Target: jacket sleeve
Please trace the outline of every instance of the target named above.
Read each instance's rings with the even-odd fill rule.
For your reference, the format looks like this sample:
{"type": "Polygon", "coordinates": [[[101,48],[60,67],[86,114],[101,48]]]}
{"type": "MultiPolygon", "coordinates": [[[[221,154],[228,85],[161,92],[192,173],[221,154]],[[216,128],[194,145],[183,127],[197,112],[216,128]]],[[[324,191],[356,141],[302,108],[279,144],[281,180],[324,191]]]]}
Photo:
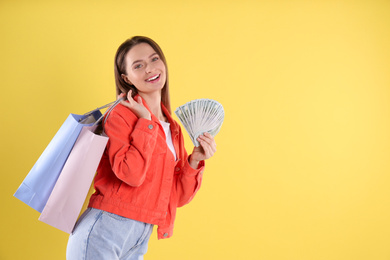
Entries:
{"type": "Polygon", "coordinates": [[[109,140],[107,146],[107,151],[111,166],[113,171],[118,178],[127,184],[131,186],[137,187],[141,185],[145,179],[148,168],[150,166],[153,153],[156,143],[158,131],[158,127],[155,122],[142,118],[138,118],[131,112],[122,116],[118,113],[111,113],[111,114],[106,123],[104,128],[109,140]]]}
{"type": "Polygon", "coordinates": [[[200,187],[202,182],[203,174],[205,166],[205,162],[203,161],[200,162],[197,169],[192,168],[189,163],[190,156],[188,156],[186,151],[184,147],[184,143],[182,133],[183,132],[179,131],[179,139],[181,151],[180,153],[182,158],[179,158],[182,160],[181,167],[177,166],[175,169],[176,193],[178,198],[178,207],[181,207],[187,204],[193,199],[200,187]]]}

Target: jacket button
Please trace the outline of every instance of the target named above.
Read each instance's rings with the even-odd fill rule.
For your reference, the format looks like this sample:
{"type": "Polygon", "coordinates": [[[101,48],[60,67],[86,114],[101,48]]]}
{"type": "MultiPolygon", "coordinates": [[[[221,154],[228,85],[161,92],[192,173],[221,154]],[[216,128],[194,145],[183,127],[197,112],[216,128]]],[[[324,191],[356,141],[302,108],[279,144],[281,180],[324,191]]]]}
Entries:
{"type": "Polygon", "coordinates": [[[168,233],[164,233],[163,236],[166,237],[168,236],[168,233]]]}
{"type": "Polygon", "coordinates": [[[153,125],[151,123],[148,127],[149,129],[153,129],[153,125]]]}
{"type": "Polygon", "coordinates": [[[175,171],[176,169],[176,171],[180,171],[180,167],[176,167],[175,171]]]}

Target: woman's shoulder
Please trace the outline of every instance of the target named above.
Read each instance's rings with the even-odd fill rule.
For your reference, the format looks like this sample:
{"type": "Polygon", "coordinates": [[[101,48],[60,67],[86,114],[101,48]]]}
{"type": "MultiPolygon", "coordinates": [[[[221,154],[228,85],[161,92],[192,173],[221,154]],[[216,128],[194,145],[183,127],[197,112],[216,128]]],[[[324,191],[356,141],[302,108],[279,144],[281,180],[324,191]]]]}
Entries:
{"type": "Polygon", "coordinates": [[[173,120],[174,126],[179,129],[181,128],[179,123],[174,119],[173,120]]]}
{"type": "Polygon", "coordinates": [[[169,122],[171,125],[171,131],[174,131],[181,132],[181,127],[179,123],[171,116],[173,115],[169,115],[170,119],[169,122]]]}

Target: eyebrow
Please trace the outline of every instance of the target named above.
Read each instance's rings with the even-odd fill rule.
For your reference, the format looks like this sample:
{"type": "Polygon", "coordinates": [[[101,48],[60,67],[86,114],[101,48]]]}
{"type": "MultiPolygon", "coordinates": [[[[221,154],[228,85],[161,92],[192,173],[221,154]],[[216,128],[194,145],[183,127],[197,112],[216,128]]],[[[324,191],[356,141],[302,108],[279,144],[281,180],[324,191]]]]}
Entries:
{"type": "MultiPolygon", "coordinates": [[[[137,60],[133,62],[132,65],[134,65],[136,63],[144,61],[142,60],[137,60]]],[[[155,55],[159,55],[155,52],[148,57],[149,58],[150,58],[154,56],[155,55]]]]}

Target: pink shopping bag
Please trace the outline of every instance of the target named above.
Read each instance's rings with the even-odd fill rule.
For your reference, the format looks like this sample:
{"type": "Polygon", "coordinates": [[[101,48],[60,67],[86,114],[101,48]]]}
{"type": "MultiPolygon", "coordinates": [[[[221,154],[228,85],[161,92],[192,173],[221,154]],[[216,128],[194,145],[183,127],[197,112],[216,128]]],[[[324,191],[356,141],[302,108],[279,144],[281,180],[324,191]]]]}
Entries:
{"type": "Polygon", "coordinates": [[[71,233],[79,215],[94,177],[102,155],[108,141],[108,137],[102,135],[98,135],[93,132],[96,126],[91,127],[84,127],[81,132],[74,146],[51,194],[39,218],[39,220],[68,233],[71,233]]]}

